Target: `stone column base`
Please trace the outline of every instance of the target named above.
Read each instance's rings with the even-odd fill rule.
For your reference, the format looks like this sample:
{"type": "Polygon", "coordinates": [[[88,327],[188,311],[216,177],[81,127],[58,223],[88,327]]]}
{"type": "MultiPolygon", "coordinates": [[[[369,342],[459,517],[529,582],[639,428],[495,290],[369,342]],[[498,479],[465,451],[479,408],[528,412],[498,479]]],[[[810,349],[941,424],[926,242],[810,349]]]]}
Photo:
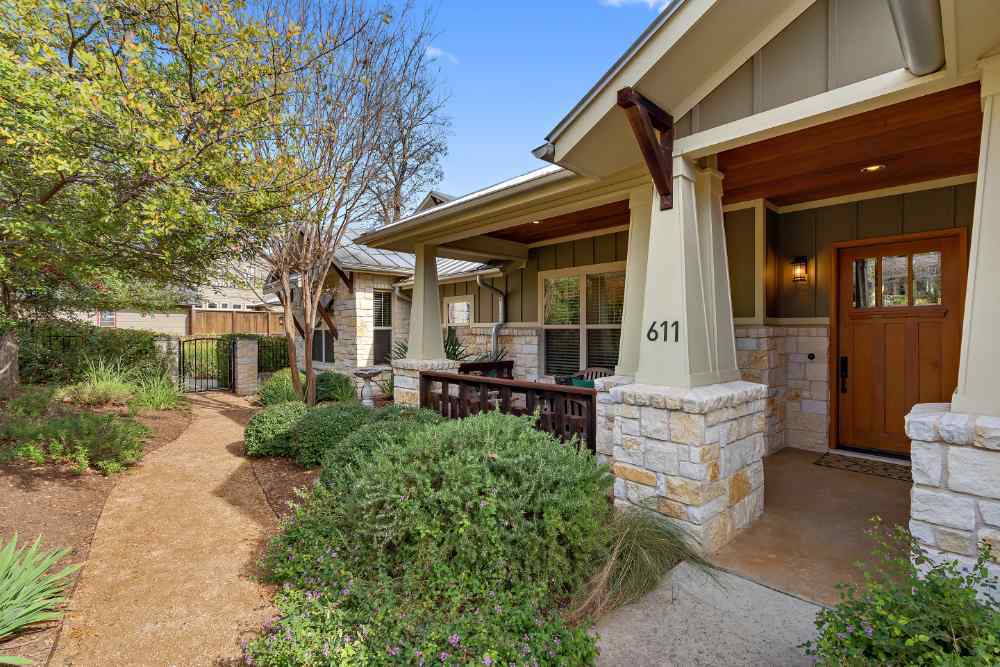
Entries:
{"type": "Polygon", "coordinates": [[[19,347],[17,337],[14,332],[9,332],[0,336],[0,399],[6,399],[13,396],[19,384],[19,347]]]}
{"type": "Polygon", "coordinates": [[[419,407],[419,375],[421,371],[434,371],[457,372],[460,362],[449,360],[427,360],[404,359],[392,361],[394,384],[394,401],[397,406],[419,407]]]}
{"type": "Polygon", "coordinates": [[[610,464],[615,478],[614,492],[616,504],[641,506],[675,519],[703,553],[714,553],[762,514],[764,501],[763,472],[765,417],[767,388],[760,384],[738,381],[688,389],[636,384],[627,376],[613,376],[595,382],[598,392],[598,421],[597,448],[599,459],[610,464]]]}
{"type": "Polygon", "coordinates": [[[237,337],[236,346],[233,362],[235,367],[233,392],[239,396],[251,395],[258,391],[258,339],[247,337],[237,337]]]}
{"type": "MultiPolygon", "coordinates": [[[[1000,563],[1000,417],[952,413],[950,404],[917,404],[906,418],[906,434],[911,440],[912,479],[910,531],[934,560],[956,560],[967,567],[974,563],[980,541],[992,545],[995,562],[1000,563]]],[[[1000,564],[991,567],[993,576],[1000,576],[1000,564]]]]}

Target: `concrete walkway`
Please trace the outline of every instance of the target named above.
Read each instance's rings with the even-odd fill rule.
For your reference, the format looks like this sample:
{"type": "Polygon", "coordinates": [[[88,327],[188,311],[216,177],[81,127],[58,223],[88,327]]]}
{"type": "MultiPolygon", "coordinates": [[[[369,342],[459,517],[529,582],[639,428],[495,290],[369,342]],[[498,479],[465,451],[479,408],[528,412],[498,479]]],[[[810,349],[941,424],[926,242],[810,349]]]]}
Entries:
{"type": "Polygon", "coordinates": [[[821,607],[718,570],[715,579],[685,563],[675,568],[654,591],[636,602],[619,609],[601,620],[598,626],[601,667],[692,667],[696,666],[729,667],[750,666],[759,667],[809,665],[813,663],[797,646],[815,636],[814,618],[821,607]]]}
{"type": "Polygon", "coordinates": [[[248,462],[241,457],[243,426],[251,414],[246,402],[227,393],[192,394],[194,421],[178,439],[156,451],[116,485],[106,505],[85,567],[50,665],[203,665],[226,663],[240,656],[240,640],[256,631],[271,612],[268,591],[252,578],[261,545],[276,530],[276,521],[248,462]]]}

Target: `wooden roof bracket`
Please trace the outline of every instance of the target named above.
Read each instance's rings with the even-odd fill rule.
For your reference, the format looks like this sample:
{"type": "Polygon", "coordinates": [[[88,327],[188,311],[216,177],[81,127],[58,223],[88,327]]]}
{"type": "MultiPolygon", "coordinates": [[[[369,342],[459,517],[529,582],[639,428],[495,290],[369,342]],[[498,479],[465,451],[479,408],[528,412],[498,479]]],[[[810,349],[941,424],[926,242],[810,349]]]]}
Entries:
{"type": "Polygon", "coordinates": [[[343,283],[347,286],[349,293],[353,293],[353,279],[350,274],[346,272],[335,262],[333,262],[332,265],[335,271],[340,278],[343,283]]]}
{"type": "Polygon", "coordinates": [[[617,103],[624,111],[660,197],[660,210],[670,210],[673,204],[672,187],[672,160],[674,127],[672,116],[631,87],[624,87],[617,92],[617,103]]]}

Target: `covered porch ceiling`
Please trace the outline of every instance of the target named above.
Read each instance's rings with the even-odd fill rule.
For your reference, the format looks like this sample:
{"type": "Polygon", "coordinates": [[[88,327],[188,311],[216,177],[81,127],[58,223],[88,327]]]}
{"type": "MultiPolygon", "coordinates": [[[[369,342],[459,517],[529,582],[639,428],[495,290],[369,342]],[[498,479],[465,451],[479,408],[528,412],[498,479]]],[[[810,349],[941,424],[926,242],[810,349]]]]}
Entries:
{"type": "Polygon", "coordinates": [[[979,83],[975,82],[718,153],[718,168],[724,175],[724,203],[734,203],[764,198],[777,206],[782,206],[947,177],[974,173],[977,169],[982,118],[979,83]]]}
{"type": "Polygon", "coordinates": [[[629,208],[627,199],[568,213],[545,218],[493,232],[487,235],[490,238],[514,242],[528,245],[539,244],[564,237],[612,229],[629,225],[629,208]]]}

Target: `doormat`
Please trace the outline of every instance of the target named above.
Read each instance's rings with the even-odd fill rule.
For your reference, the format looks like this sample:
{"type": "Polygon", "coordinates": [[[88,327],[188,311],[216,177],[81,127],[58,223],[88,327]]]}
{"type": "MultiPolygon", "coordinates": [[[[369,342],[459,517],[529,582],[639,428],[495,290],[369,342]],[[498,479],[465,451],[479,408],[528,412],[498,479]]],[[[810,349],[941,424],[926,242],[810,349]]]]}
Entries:
{"type": "Polygon", "coordinates": [[[909,466],[900,464],[857,457],[853,457],[832,453],[826,453],[813,463],[819,466],[833,468],[893,479],[906,482],[912,482],[911,470],[909,466]]]}

